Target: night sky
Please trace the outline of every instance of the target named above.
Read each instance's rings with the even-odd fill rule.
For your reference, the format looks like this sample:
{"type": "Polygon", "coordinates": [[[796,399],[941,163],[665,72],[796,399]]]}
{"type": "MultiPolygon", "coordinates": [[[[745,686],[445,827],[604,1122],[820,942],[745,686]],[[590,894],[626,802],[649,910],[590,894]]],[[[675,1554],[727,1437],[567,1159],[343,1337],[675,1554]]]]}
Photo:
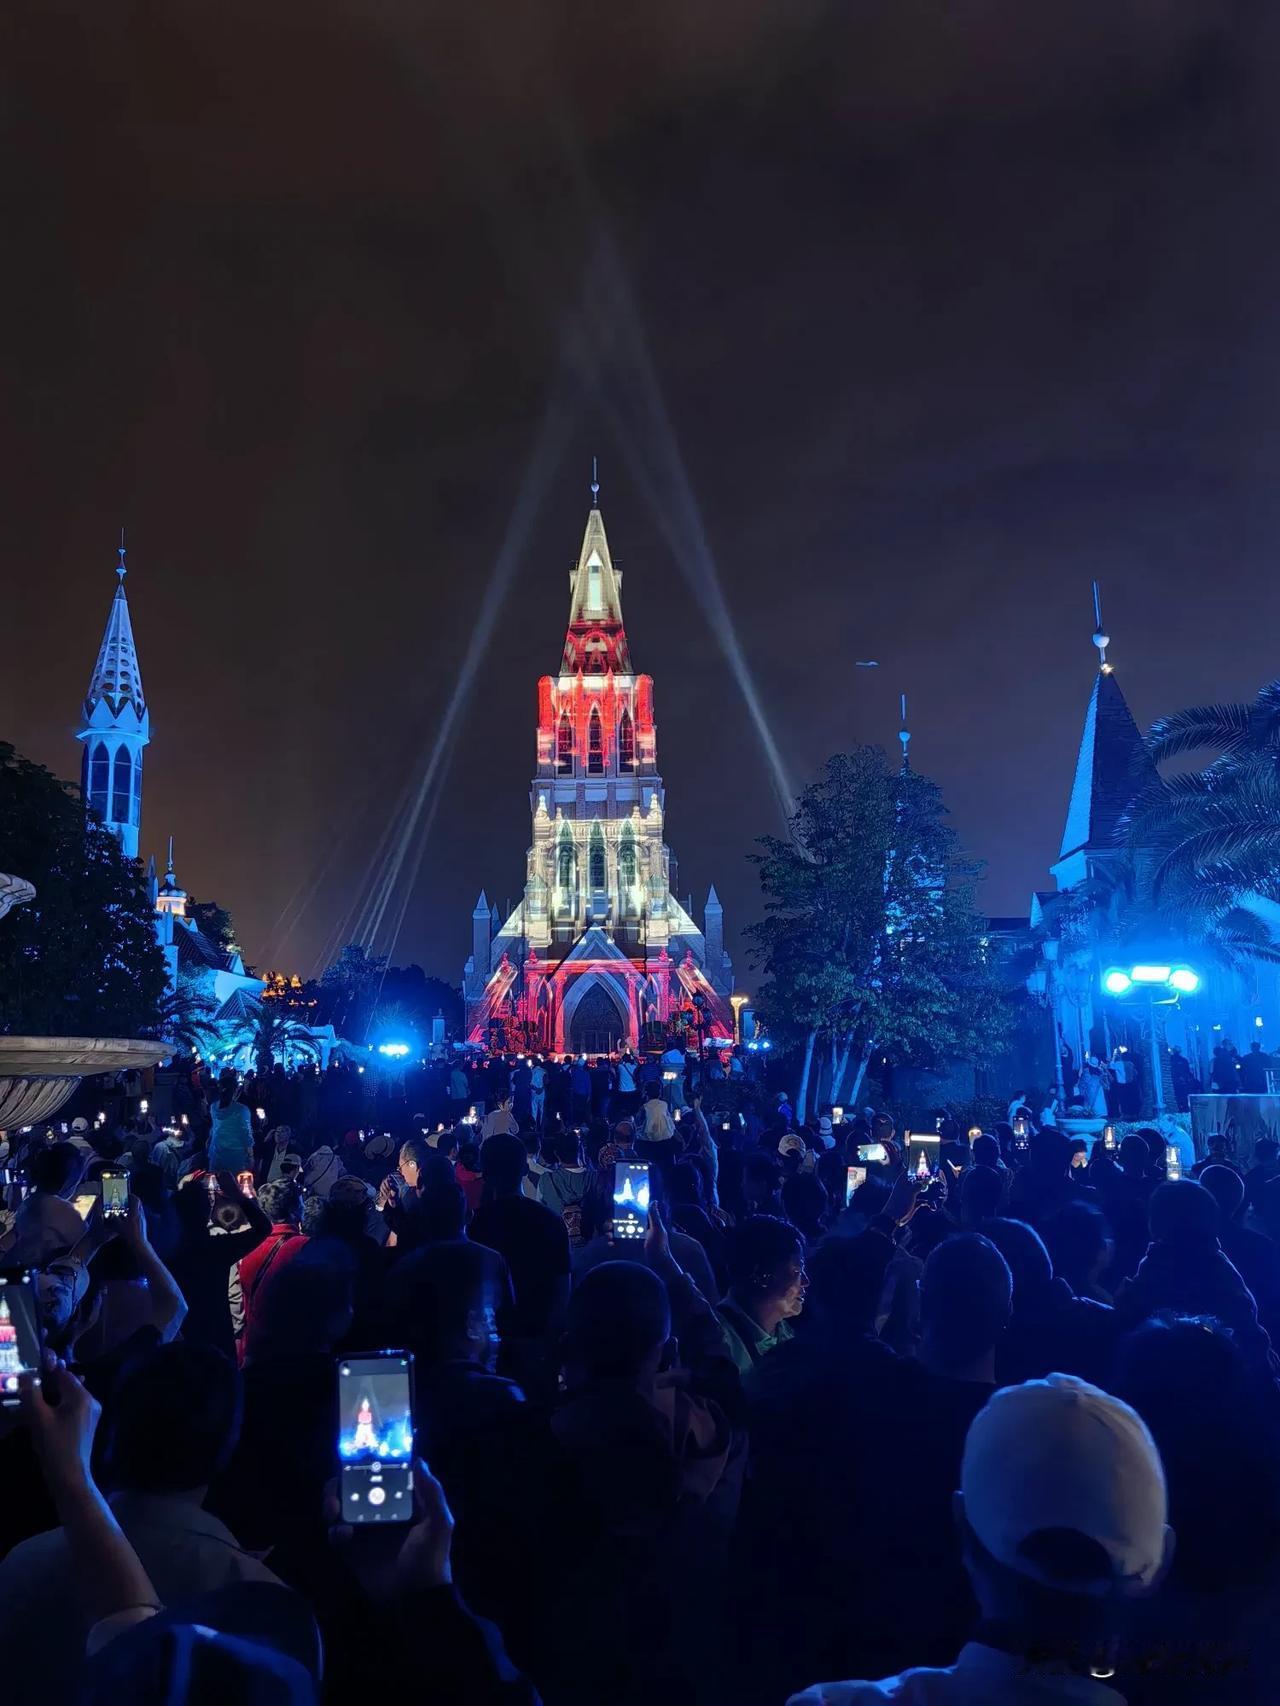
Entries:
{"type": "Polygon", "coordinates": [[[0,53],[4,163],[4,551],[0,736],[66,775],[79,774],[73,728],[112,595],[117,527],[129,524],[130,599],[151,715],[142,839],[156,851],[173,830],[183,884],[232,908],[248,959],[308,973],[340,928],[404,787],[417,785],[503,562],[511,578],[410,862],[422,855],[395,956],[457,979],[477,888],[514,902],[523,883],[537,675],[557,667],[594,451],[636,666],[655,675],[660,759],[681,894],[718,884],[731,937],[756,907],[750,843],[781,820],[707,578],[714,571],[790,780],[859,739],[895,746],[897,693],[911,694],[914,762],[941,782],[966,846],[987,862],[986,907],[1021,912],[1056,854],[1094,660],[1089,581],[1100,577],[1116,672],[1141,723],[1184,703],[1247,696],[1280,669],[1280,218],[1280,9],[1218,0],[876,1],[651,0],[617,7],[420,0],[145,6],[43,0],[0,53]]]}

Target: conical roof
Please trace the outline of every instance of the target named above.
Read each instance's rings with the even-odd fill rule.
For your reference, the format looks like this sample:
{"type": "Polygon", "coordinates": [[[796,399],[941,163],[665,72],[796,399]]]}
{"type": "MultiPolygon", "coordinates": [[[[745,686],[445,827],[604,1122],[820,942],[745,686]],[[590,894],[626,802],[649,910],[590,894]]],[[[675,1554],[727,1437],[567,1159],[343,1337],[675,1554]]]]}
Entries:
{"type": "Polygon", "coordinates": [[[1101,851],[1115,847],[1120,821],[1136,794],[1153,779],[1155,772],[1138,728],[1113,672],[1107,667],[1098,671],[1088,705],[1059,858],[1081,851],[1101,851]]]}

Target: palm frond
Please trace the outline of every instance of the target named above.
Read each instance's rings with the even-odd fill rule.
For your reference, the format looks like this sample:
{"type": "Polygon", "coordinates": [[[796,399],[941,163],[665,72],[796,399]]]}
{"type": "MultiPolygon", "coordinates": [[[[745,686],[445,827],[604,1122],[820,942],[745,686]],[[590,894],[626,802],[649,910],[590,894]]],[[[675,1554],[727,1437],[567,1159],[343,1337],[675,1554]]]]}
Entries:
{"type": "Polygon", "coordinates": [[[1149,731],[1144,742],[1148,755],[1156,764],[1186,752],[1214,746],[1233,752],[1248,744],[1251,706],[1242,704],[1191,707],[1158,720],[1149,731]]]}

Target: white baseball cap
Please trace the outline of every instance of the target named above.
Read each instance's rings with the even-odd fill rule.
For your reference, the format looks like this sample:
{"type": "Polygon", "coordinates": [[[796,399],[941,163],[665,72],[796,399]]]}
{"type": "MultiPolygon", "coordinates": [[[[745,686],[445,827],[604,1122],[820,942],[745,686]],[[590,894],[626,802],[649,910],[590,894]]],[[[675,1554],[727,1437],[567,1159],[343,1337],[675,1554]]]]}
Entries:
{"type": "Polygon", "coordinates": [[[960,1475],[966,1520],[986,1551],[1006,1567],[1051,1586],[1082,1592],[1079,1582],[1059,1582],[1029,1559],[1022,1548],[1030,1536],[1044,1530],[1072,1530],[1098,1542],[1113,1563],[1113,1582],[1099,1587],[1150,1587],[1160,1572],[1167,1552],[1167,1498],[1163,1467],[1151,1434],[1137,1413],[1115,1397],[1070,1375],[1055,1374],[997,1391],[970,1425],[960,1475]]]}

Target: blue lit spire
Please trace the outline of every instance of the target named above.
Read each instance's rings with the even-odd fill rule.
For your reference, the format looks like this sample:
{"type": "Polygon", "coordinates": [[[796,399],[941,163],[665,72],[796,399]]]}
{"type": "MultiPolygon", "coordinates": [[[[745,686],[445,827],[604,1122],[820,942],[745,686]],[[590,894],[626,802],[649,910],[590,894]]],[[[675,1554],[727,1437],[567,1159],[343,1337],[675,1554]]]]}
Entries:
{"type": "Polygon", "coordinates": [[[907,697],[904,692],[900,697],[901,725],[898,738],[901,744],[902,756],[900,768],[904,771],[910,771],[909,746],[911,735],[908,722],[907,697]]]}
{"type": "Polygon", "coordinates": [[[76,737],[83,745],[82,786],[85,801],[121,843],[127,856],[137,858],[141,807],[142,751],[150,739],[149,719],[124,583],[127,567],[124,531],[122,527],[115,571],[118,578],[99,652],[82,708],[82,721],[76,737]]]}

